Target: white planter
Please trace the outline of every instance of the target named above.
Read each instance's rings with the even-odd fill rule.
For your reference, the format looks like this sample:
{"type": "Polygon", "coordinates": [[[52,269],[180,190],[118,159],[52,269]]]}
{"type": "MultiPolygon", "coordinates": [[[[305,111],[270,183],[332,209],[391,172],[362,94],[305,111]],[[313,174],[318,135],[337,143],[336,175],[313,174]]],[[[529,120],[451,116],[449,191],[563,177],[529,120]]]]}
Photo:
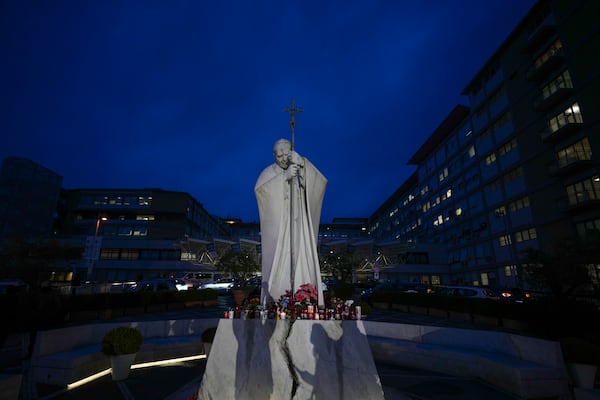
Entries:
{"type": "Polygon", "coordinates": [[[130,368],[136,356],[135,352],[134,354],[116,355],[109,357],[110,362],[112,379],[115,381],[122,380],[126,379],[129,376],[130,368]]]}
{"type": "Polygon", "coordinates": [[[596,365],[568,362],[567,365],[569,372],[575,386],[580,388],[593,389],[597,367],[596,365]]]}

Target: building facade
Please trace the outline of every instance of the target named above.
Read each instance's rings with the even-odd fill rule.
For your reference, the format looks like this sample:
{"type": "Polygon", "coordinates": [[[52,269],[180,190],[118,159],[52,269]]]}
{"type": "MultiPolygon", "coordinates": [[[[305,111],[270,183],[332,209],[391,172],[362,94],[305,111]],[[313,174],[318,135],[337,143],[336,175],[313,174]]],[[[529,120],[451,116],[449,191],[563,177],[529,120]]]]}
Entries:
{"type": "Polygon", "coordinates": [[[10,238],[30,240],[47,240],[52,236],[56,213],[56,207],[61,189],[62,176],[51,170],[37,163],[25,158],[15,157],[8,157],[3,160],[0,170],[0,250],[10,238]]]}
{"type": "Polygon", "coordinates": [[[202,265],[196,259],[186,256],[182,243],[190,239],[204,242],[219,236],[228,236],[221,222],[209,214],[199,202],[187,193],[157,189],[74,189],[64,191],[63,206],[64,214],[61,219],[60,237],[73,246],[81,246],[84,254],[82,263],[73,267],[81,276],[93,281],[120,281],[137,279],[142,276],[149,277],[171,275],[179,271],[200,270],[202,265]]]}
{"type": "MultiPolygon", "coordinates": [[[[600,37],[596,18],[600,13],[600,3],[592,0],[540,0],[530,11],[462,91],[468,99],[469,106],[458,105],[407,163],[416,166],[417,172],[371,216],[370,230],[374,239],[434,243],[446,246],[451,282],[463,284],[521,286],[518,266],[524,261],[524,251],[530,248],[551,252],[559,241],[600,231],[600,96],[600,37]]],[[[590,267],[591,277],[598,282],[598,265],[590,267]]]]}

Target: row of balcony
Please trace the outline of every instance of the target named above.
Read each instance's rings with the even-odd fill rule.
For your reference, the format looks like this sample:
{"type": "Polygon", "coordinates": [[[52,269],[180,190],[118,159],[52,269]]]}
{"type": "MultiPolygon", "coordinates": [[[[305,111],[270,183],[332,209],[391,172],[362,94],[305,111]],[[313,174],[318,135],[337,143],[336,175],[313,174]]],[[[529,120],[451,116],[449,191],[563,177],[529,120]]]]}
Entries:
{"type": "Polygon", "coordinates": [[[559,210],[563,212],[582,212],[590,210],[598,209],[600,205],[600,199],[595,193],[591,193],[586,191],[582,191],[577,193],[569,199],[563,199],[559,200],[558,205],[559,210]]]}
{"type": "Polygon", "coordinates": [[[583,122],[567,122],[561,126],[557,129],[551,129],[548,127],[542,130],[540,133],[541,138],[543,142],[551,143],[555,143],[567,137],[580,130],[583,126],[583,122]]]}

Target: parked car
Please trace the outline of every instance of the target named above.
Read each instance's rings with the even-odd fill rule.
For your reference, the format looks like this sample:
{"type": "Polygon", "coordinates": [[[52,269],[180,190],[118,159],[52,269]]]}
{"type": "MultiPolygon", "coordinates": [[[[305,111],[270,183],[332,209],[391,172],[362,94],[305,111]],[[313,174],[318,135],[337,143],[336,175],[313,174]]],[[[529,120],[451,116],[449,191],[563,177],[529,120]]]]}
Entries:
{"type": "Polygon", "coordinates": [[[451,296],[457,296],[471,298],[498,299],[498,296],[490,289],[485,287],[469,286],[446,286],[441,288],[433,293],[434,295],[451,296]]]}
{"type": "Polygon", "coordinates": [[[142,291],[179,291],[188,289],[188,285],[183,281],[178,279],[170,278],[157,278],[151,279],[144,280],[137,282],[128,289],[131,291],[137,292],[142,291]]]}
{"type": "Polygon", "coordinates": [[[222,278],[215,281],[211,282],[204,283],[199,286],[199,289],[211,289],[216,290],[220,294],[227,294],[231,293],[231,289],[236,285],[238,281],[233,278],[222,278]]]}
{"type": "Polygon", "coordinates": [[[408,293],[427,293],[428,286],[419,282],[407,282],[391,281],[381,283],[371,288],[367,288],[361,291],[361,299],[364,301],[369,301],[370,296],[371,296],[376,292],[384,290],[393,291],[400,291],[408,293]]]}
{"type": "Polygon", "coordinates": [[[2,279],[0,282],[0,294],[8,294],[21,292],[25,292],[29,290],[29,285],[25,282],[19,279],[2,279]]]}
{"type": "Polygon", "coordinates": [[[262,283],[262,276],[258,275],[256,276],[254,276],[246,280],[246,285],[249,286],[256,286],[260,287],[262,283]]]}
{"type": "Polygon", "coordinates": [[[529,291],[519,288],[510,287],[501,289],[498,293],[498,297],[500,300],[521,303],[532,300],[532,295],[529,291]]]}

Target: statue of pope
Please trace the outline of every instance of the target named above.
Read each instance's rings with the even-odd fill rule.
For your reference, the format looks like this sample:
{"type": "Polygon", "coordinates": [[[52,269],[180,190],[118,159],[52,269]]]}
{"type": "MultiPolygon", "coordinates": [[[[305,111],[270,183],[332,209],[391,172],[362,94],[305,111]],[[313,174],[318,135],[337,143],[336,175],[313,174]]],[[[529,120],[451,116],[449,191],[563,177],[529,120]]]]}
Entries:
{"type": "Polygon", "coordinates": [[[318,305],[324,305],[317,245],[320,216],[327,180],[310,161],[293,150],[290,141],[281,138],[275,144],[273,150],[275,162],[263,170],[258,178],[254,189],[258,204],[261,230],[262,268],[261,304],[266,305],[269,301],[277,300],[288,290],[295,293],[302,284],[311,283],[318,290],[318,305]]]}

